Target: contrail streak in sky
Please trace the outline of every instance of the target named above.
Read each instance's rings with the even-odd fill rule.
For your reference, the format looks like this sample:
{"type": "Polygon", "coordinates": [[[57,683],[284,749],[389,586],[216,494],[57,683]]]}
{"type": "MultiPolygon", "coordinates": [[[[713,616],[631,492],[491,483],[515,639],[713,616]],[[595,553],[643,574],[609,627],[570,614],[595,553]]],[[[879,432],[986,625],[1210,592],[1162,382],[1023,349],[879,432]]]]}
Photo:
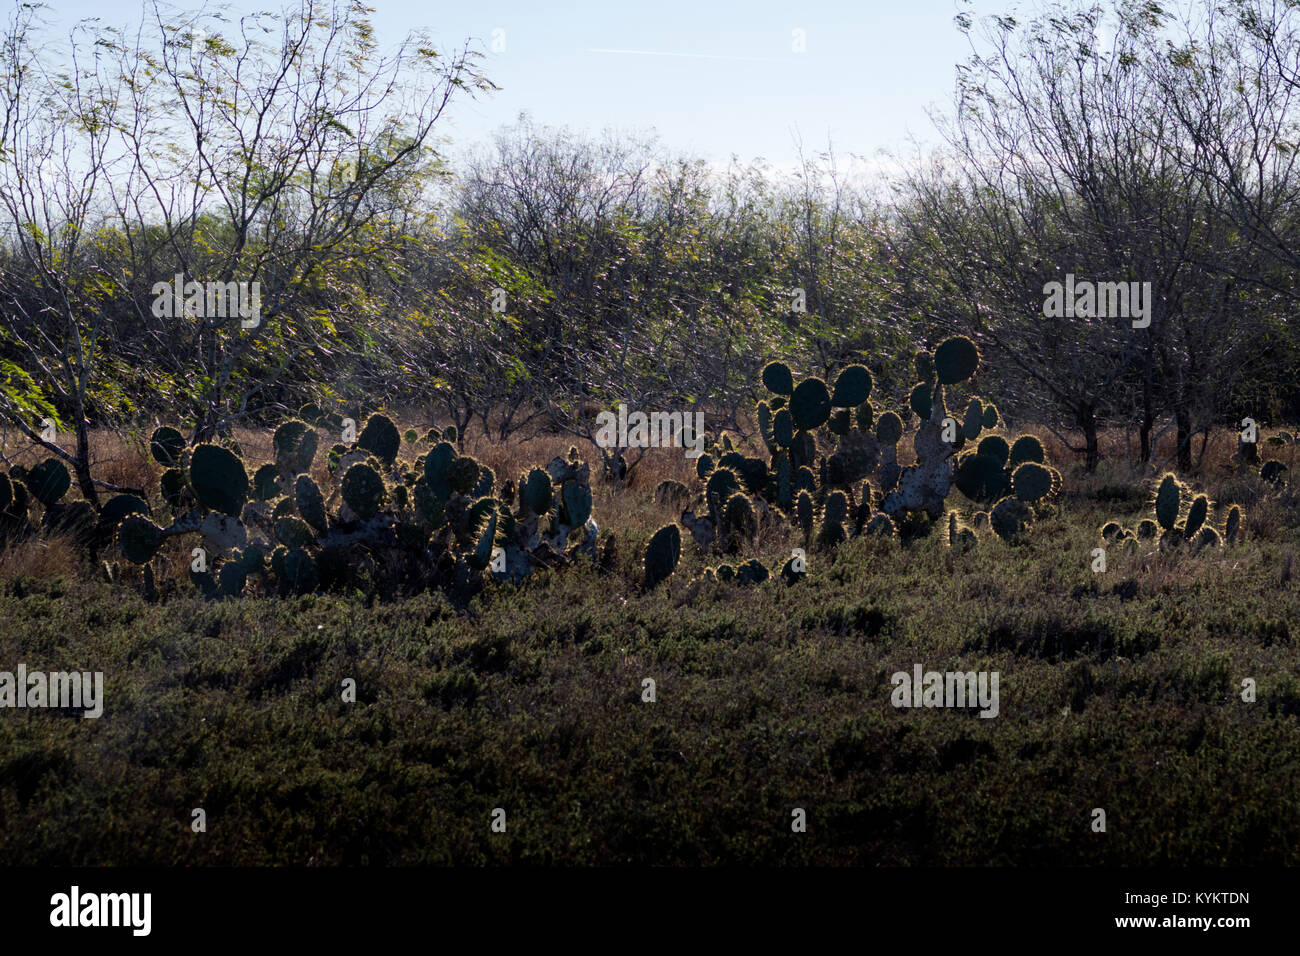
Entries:
{"type": "Polygon", "coordinates": [[[656,51],[595,48],[589,48],[587,52],[597,53],[635,55],[679,57],[727,60],[736,60],[758,62],[782,62],[772,58],[766,58],[739,56],[656,51]]]}

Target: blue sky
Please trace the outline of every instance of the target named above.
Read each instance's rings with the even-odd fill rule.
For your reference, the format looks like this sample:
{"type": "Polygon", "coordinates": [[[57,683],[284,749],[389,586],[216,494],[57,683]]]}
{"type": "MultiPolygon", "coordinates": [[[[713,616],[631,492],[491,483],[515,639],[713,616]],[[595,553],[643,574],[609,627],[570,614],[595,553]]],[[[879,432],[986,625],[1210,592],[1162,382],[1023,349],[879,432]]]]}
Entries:
{"type": "MultiPolygon", "coordinates": [[[[485,51],[484,71],[502,90],[475,102],[461,101],[445,131],[459,149],[489,140],[490,134],[525,110],[539,123],[595,132],[608,128],[655,130],[665,147],[720,163],[735,154],[745,161],[761,157],[781,168],[793,164],[797,134],[809,152],[821,151],[830,136],[838,154],[871,157],[883,148],[906,152],[909,134],[928,143],[935,137],[925,108],[948,106],[954,81],[954,66],[969,50],[952,22],[959,9],[977,14],[1003,11],[1010,5],[989,0],[806,0],[802,2],[695,0],[514,0],[510,2],[370,0],[380,44],[390,45],[411,29],[425,29],[439,44],[456,45],[473,37],[485,51]],[[807,52],[794,53],[795,29],[804,31],[807,52]],[[504,40],[504,50],[492,52],[493,39],[504,40]]],[[[52,7],[61,26],[82,17],[99,17],[119,25],[139,19],[138,0],[57,0],[52,7]]],[[[241,2],[228,5],[233,13],[279,7],[279,0],[241,2]]]]}

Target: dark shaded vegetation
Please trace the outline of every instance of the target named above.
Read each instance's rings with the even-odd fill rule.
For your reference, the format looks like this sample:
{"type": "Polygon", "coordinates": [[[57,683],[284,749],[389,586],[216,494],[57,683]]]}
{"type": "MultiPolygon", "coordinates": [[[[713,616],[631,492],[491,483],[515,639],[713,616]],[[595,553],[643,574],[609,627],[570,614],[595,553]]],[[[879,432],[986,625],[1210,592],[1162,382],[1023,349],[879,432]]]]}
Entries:
{"type": "MultiPolygon", "coordinates": [[[[855,538],[798,584],[743,588],[679,576],[641,595],[639,560],[623,558],[606,574],[589,564],[484,591],[463,615],[432,593],[395,603],[326,596],[210,602],[183,591],[150,605],[132,591],[71,577],[7,579],[0,601],[0,662],[106,672],[105,716],[90,721],[39,711],[3,711],[0,733],[0,859],[41,864],[885,864],[1294,864],[1300,861],[1300,655],[1293,634],[1300,598],[1278,571],[1298,540],[1291,526],[1211,554],[1112,551],[1110,571],[1094,576],[1086,558],[1113,503],[1083,490],[1017,548],[991,538],[966,555],[950,551],[936,535],[901,548],[896,542],[855,538]],[[1001,716],[982,720],[975,712],[892,708],[890,675],[918,663],[933,670],[999,670],[1001,716]],[[808,811],[808,833],[790,833],[792,808],[808,811]],[[508,833],[490,833],[490,812],[506,808],[508,833]],[[208,832],[190,832],[191,808],[207,810],[208,832]],[[1092,808],[1107,810],[1107,833],[1090,831],[1092,808]],[[1259,682],[1256,703],[1240,700],[1243,677],[1259,682]],[[642,703],[642,678],[655,678],[657,701],[642,703]],[[343,679],[357,680],[357,702],[341,700],[343,679]]],[[[632,556],[649,531],[618,532],[632,556]]]]}

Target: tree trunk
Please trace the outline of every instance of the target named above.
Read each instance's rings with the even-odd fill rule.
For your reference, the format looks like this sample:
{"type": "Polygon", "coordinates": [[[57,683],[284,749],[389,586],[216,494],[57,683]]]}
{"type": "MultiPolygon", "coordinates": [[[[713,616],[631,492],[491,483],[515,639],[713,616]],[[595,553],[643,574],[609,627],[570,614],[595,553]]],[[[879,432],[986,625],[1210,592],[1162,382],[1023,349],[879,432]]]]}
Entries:
{"type": "Polygon", "coordinates": [[[1153,396],[1149,381],[1144,381],[1143,390],[1143,397],[1142,418],[1139,431],[1140,435],[1140,463],[1144,465],[1151,461],[1153,454],[1153,450],[1151,446],[1151,436],[1155,423],[1155,416],[1153,396]]]}
{"type": "Polygon", "coordinates": [[[1145,354],[1142,388],[1142,420],[1140,430],[1140,463],[1144,465],[1150,463],[1154,452],[1151,446],[1151,434],[1156,422],[1153,375],[1154,353],[1148,344],[1145,354]]]}
{"type": "Polygon", "coordinates": [[[1192,470],[1192,433],[1190,412],[1185,405],[1179,405],[1175,410],[1175,416],[1177,436],[1177,464],[1180,472],[1187,473],[1192,470]]]}
{"type": "Polygon", "coordinates": [[[74,469],[77,481],[84,498],[88,501],[98,510],[100,506],[98,496],[90,470],[89,433],[88,424],[83,413],[79,409],[79,415],[76,427],[77,454],[74,469]]]}
{"type": "Polygon", "coordinates": [[[1089,473],[1095,472],[1100,460],[1096,419],[1094,404],[1087,402],[1080,402],[1077,412],[1079,427],[1083,430],[1085,439],[1085,470],[1089,473]]]}

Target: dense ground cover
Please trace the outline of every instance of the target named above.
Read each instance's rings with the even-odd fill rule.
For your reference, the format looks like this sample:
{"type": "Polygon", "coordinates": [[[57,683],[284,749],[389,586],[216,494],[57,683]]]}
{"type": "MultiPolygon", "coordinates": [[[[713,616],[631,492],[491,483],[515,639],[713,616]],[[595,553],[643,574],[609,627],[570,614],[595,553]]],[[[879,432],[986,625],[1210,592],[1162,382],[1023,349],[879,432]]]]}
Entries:
{"type": "MultiPolygon", "coordinates": [[[[1069,470],[1060,508],[1016,548],[987,535],[971,554],[952,552],[938,534],[909,545],[863,537],[813,561],[805,581],[748,588],[694,579],[703,561],[687,546],[679,573],[653,593],[640,593],[640,553],[652,529],[674,515],[651,499],[655,480],[685,467],[664,452],[630,490],[599,489],[595,515],[619,539],[616,567],[583,566],[488,590],[461,613],[435,593],[391,604],[358,595],[204,601],[182,580],[151,604],[129,586],[109,586],[56,544],[29,545],[0,559],[0,660],[5,668],[104,671],[106,708],[97,721],[41,710],[0,711],[0,860],[44,864],[760,863],[765,864],[1237,864],[1300,863],[1300,655],[1294,635],[1300,605],[1291,565],[1300,536],[1289,491],[1260,499],[1209,460],[1204,483],[1216,501],[1241,500],[1247,511],[1244,542],[1203,552],[1110,548],[1106,573],[1090,570],[1102,521],[1149,516],[1146,486],[1116,470],[1088,478],[1069,470]],[[1000,715],[891,707],[892,673],[924,669],[1000,672],[1000,715]],[[807,833],[791,832],[793,809],[807,811],[807,833]],[[207,832],[191,832],[191,810],[206,811],[207,832]],[[491,832],[493,808],[506,810],[506,833],[491,832]],[[1094,807],[1106,810],[1107,832],[1092,831],[1094,807]],[[1243,679],[1257,681],[1255,702],[1240,699],[1243,679]],[[644,678],[655,680],[656,701],[642,701],[644,678]],[[356,680],[356,702],[341,697],[347,678],[356,680]]],[[[769,529],[754,552],[773,565],[792,543],[769,529]]]]}

